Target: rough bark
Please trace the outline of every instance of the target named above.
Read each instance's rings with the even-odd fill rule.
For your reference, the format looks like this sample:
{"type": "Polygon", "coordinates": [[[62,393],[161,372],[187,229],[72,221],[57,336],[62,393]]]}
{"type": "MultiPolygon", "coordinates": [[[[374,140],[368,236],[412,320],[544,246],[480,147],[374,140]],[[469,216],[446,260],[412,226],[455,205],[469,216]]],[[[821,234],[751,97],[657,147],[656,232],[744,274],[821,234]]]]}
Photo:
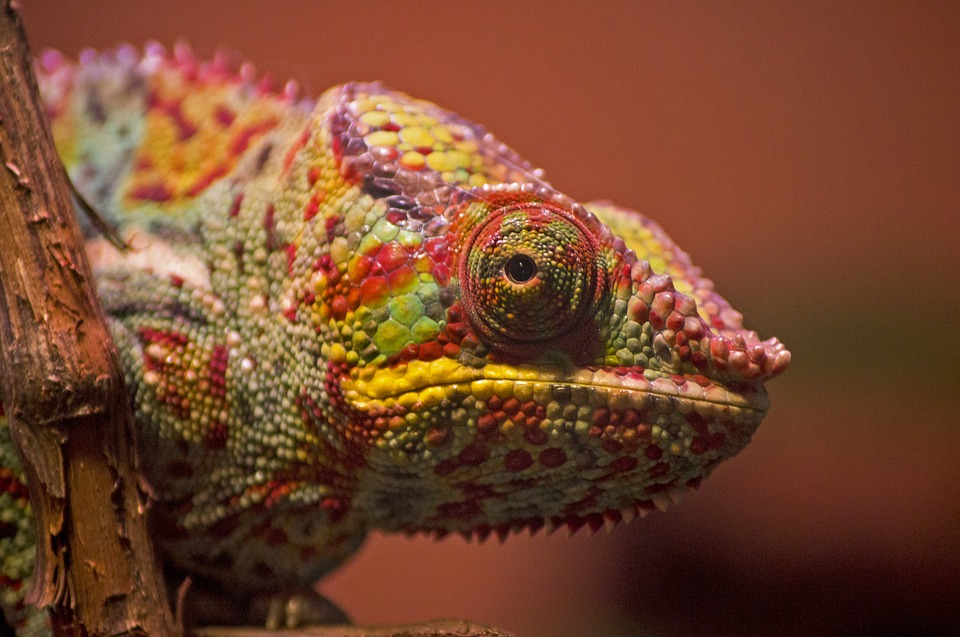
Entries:
{"type": "Polygon", "coordinates": [[[26,473],[38,536],[36,566],[28,600],[39,605],[51,605],[54,628],[60,635],[174,635],[174,626],[147,532],[144,517],[144,497],[137,478],[131,440],[131,419],[116,353],[95,294],[73,209],[65,172],[57,156],[45,120],[20,19],[10,0],[0,0],[0,285],[0,373],[4,408],[26,473]]]}
{"type": "Polygon", "coordinates": [[[206,628],[195,631],[195,637],[379,637],[513,637],[510,633],[460,620],[440,620],[426,623],[394,626],[367,626],[363,627],[341,626],[316,626],[275,632],[271,631],[242,628],[206,628]]]}

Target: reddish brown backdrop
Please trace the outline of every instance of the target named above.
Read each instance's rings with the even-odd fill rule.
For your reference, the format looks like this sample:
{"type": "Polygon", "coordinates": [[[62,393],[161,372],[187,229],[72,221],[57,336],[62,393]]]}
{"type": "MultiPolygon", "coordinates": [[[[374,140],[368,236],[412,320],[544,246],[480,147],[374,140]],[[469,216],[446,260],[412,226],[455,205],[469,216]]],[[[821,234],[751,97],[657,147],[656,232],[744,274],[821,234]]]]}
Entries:
{"type": "Polygon", "coordinates": [[[502,546],[378,537],[322,587],[362,622],[408,621],[441,616],[466,617],[511,629],[523,636],[741,634],[929,634],[959,630],[960,570],[960,372],[958,349],[960,246],[960,3],[514,3],[131,2],[22,1],[34,50],[54,46],[74,55],[81,47],[186,39],[204,57],[218,46],[233,48],[279,78],[295,77],[314,95],[336,82],[377,78],[478,120],[544,169],[554,185],[580,199],[610,198],[655,216],[764,335],[778,335],[794,350],[794,368],[770,387],[774,408],[752,445],[677,508],[598,537],[512,539],[502,546]]]}

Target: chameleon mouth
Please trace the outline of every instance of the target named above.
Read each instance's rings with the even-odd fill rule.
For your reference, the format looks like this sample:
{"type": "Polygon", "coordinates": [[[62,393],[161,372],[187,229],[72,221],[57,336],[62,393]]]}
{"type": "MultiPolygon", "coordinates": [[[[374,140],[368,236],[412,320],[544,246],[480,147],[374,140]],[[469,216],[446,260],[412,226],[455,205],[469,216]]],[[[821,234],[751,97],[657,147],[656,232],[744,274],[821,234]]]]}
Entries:
{"type": "Polygon", "coordinates": [[[366,458],[372,467],[369,487],[372,511],[388,508],[392,514],[374,523],[377,528],[440,536],[453,532],[482,541],[492,534],[502,538],[520,532],[609,528],[677,502],[681,493],[696,487],[718,462],[741,451],[764,417],[769,404],[763,385],[724,385],[700,375],[672,375],[634,368],[596,367],[569,369],[490,363],[479,369],[462,366],[450,358],[427,361],[414,360],[390,368],[366,371],[356,367],[341,383],[342,395],[351,406],[381,422],[384,443],[366,458]],[[399,445],[431,451],[410,466],[398,467],[394,458],[399,445]],[[521,495],[506,500],[503,494],[506,487],[521,495]]]}
{"type": "Polygon", "coordinates": [[[361,369],[355,377],[344,380],[342,387],[345,398],[361,410],[401,408],[421,410],[437,406],[446,400],[458,403],[470,396],[483,401],[495,395],[505,400],[511,398],[547,406],[622,409],[642,407],[652,408],[661,413],[672,411],[687,413],[695,411],[702,417],[743,417],[759,421],[769,408],[769,400],[762,385],[742,385],[729,388],[701,375],[671,375],[647,370],[641,372],[628,368],[582,368],[571,374],[559,369],[490,364],[481,369],[465,368],[449,358],[432,361],[411,361],[395,368],[367,372],[361,369]]]}

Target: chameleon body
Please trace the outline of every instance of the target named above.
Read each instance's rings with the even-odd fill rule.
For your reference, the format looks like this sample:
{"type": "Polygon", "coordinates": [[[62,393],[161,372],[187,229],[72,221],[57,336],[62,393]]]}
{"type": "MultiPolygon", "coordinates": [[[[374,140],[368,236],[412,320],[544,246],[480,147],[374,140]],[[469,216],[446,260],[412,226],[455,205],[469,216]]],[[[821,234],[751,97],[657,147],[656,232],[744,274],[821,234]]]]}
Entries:
{"type": "MultiPolygon", "coordinates": [[[[131,49],[83,54],[76,64],[49,52],[37,63],[40,83],[59,151],[78,190],[133,246],[123,253],[90,231],[87,246],[130,389],[145,480],[152,491],[152,532],[166,565],[242,597],[264,590],[308,586],[355,551],[369,530],[504,536],[519,529],[601,527],[663,507],[745,446],[769,407],[764,382],[786,369],[790,353],[774,338],[762,342],[653,220],[608,203],[581,204],[551,187],[539,171],[477,124],[376,83],[339,85],[312,101],[257,81],[247,67],[149,46],[143,56],[131,49]]],[[[0,587],[7,620],[22,619],[20,592],[33,558],[26,497],[5,426],[0,426],[0,587]]]]}

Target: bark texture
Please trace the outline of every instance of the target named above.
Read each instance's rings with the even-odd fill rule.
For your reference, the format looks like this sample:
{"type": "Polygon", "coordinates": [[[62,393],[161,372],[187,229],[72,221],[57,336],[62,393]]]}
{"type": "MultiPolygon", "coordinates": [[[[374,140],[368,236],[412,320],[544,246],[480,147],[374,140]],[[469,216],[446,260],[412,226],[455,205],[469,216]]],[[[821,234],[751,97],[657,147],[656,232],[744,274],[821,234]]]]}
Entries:
{"type": "Polygon", "coordinates": [[[29,602],[51,607],[54,629],[59,635],[173,635],[174,626],[145,525],[145,499],[138,482],[132,443],[132,425],[116,352],[96,297],[73,210],[67,179],[46,125],[22,25],[11,0],[0,0],[0,279],[0,373],[3,403],[28,482],[37,535],[37,556],[29,602]]]}
{"type": "Polygon", "coordinates": [[[195,637],[514,637],[511,633],[460,620],[438,620],[426,623],[392,626],[367,626],[363,627],[343,626],[317,626],[281,631],[274,631],[240,628],[205,628],[195,632],[195,637]]]}

